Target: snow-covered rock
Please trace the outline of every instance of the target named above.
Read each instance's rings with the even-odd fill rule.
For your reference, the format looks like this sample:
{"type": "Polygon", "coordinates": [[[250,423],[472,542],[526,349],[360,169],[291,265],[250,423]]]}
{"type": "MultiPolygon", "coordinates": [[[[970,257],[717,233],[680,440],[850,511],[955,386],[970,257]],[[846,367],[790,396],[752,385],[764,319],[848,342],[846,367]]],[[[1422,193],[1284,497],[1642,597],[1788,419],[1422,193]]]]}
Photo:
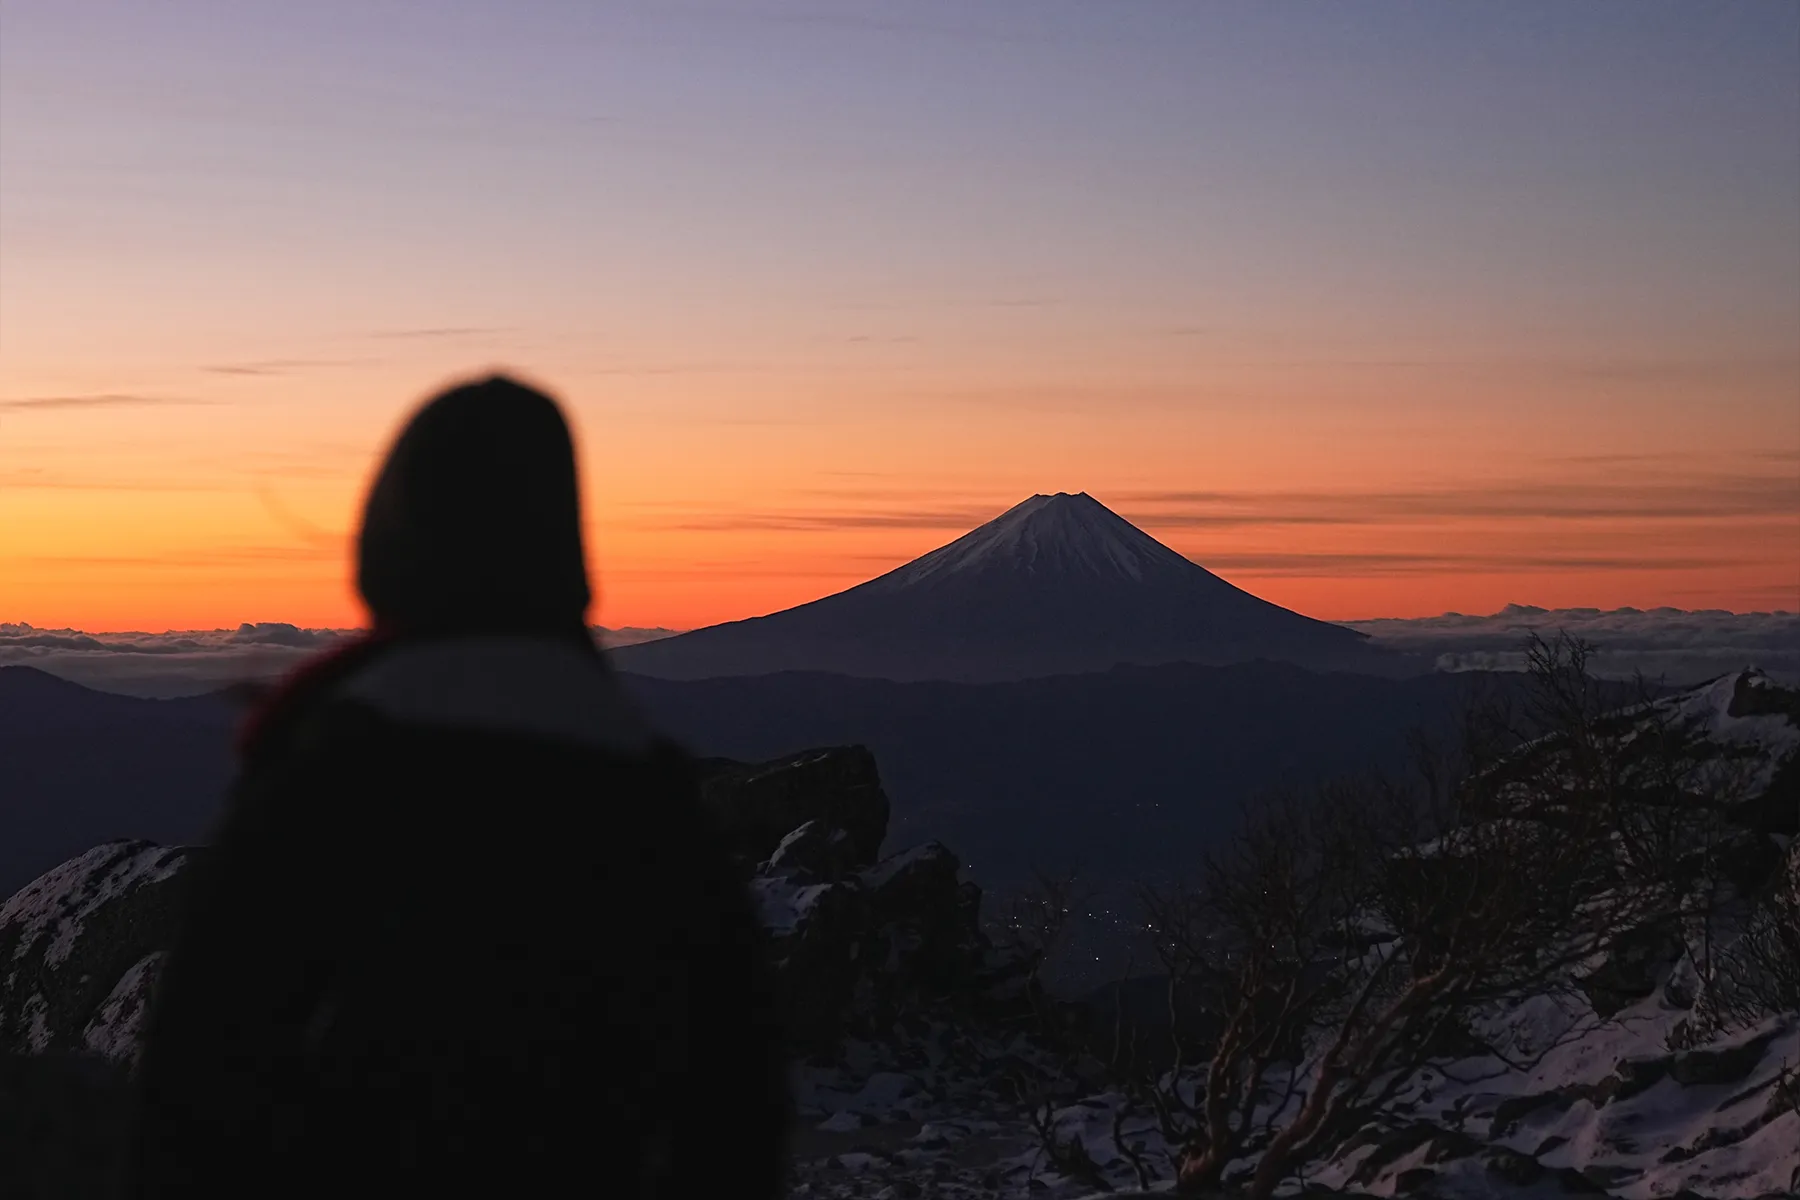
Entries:
{"type": "Polygon", "coordinates": [[[979,925],[979,888],[960,880],[957,856],[937,843],[929,843],[886,858],[855,874],[828,882],[809,870],[784,867],[786,857],[776,853],[749,882],[771,941],[773,963],[797,1044],[814,1052],[837,1044],[847,1032],[885,1027],[904,1012],[997,994],[1004,973],[979,925]]]}
{"type": "Polygon", "coordinates": [[[0,1052],[29,1053],[81,1050],[129,1060],[159,953],[170,946],[176,918],[176,878],[192,851],[130,841],[106,843],[46,873],[0,906],[0,1052]]]}

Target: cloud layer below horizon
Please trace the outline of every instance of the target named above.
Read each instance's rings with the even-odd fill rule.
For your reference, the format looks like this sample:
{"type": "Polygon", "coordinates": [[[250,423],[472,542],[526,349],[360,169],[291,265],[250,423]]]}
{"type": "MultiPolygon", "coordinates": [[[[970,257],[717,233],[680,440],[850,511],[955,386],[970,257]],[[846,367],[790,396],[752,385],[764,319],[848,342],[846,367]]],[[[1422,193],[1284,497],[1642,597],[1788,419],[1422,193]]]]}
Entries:
{"type": "MultiPolygon", "coordinates": [[[[1398,651],[1430,656],[1440,671],[1520,670],[1529,637],[1567,632],[1597,646],[1596,669],[1604,675],[1628,676],[1638,672],[1674,683],[1692,683],[1751,665],[1782,674],[1800,674],[1800,614],[1787,611],[1735,613],[1719,610],[1551,609],[1512,604],[1490,615],[1445,614],[1426,618],[1387,618],[1343,623],[1398,651]]],[[[246,623],[230,630],[92,634],[0,622],[0,666],[30,666],[100,690],[153,697],[190,695],[280,677],[309,657],[346,642],[356,630],[307,629],[284,623],[246,623]]],[[[596,629],[603,643],[617,647],[665,637],[681,631],[659,628],[596,629]]]]}
{"type": "MultiPolygon", "coordinates": [[[[230,630],[107,633],[96,635],[69,629],[50,629],[0,622],[0,666],[28,666],[103,691],[157,698],[199,694],[249,682],[265,682],[283,676],[310,657],[346,643],[360,632],[352,629],[309,629],[278,622],[246,623],[230,630]]],[[[606,645],[618,646],[665,637],[675,632],[667,629],[627,628],[594,631],[606,645]]]]}
{"type": "Polygon", "coordinates": [[[1433,656],[1439,670],[1521,670],[1525,663],[1525,645],[1533,635],[1549,637],[1564,632],[1596,646],[1595,671],[1613,677],[1638,673],[1676,683],[1696,682],[1751,665],[1784,674],[1800,671],[1800,614],[1785,611],[1737,613],[1722,610],[1547,608],[1512,604],[1489,615],[1444,614],[1436,617],[1343,622],[1393,649],[1433,656]]]}

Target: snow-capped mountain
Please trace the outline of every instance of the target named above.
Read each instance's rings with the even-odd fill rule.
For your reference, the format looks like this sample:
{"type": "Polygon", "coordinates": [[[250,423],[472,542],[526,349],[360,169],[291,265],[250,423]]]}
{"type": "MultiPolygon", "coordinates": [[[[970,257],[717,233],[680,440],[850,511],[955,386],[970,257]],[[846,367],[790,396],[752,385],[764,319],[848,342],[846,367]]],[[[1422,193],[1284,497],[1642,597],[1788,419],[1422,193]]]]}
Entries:
{"type": "Polygon", "coordinates": [[[847,591],[770,615],[701,629],[678,637],[617,650],[614,657],[626,671],[676,679],[811,670],[901,680],[996,681],[1105,670],[1120,664],[1227,663],[1266,658],[1320,668],[1402,673],[1406,660],[1371,647],[1360,633],[1294,613],[1244,592],[1146,534],[1087,494],[1036,495],[944,547],[847,591]]]}
{"type": "Polygon", "coordinates": [[[866,584],[871,594],[948,585],[961,578],[1018,575],[1047,579],[1068,578],[1143,584],[1186,579],[1194,574],[1195,564],[1134,526],[1085,493],[1033,496],[955,541],[866,584]]]}

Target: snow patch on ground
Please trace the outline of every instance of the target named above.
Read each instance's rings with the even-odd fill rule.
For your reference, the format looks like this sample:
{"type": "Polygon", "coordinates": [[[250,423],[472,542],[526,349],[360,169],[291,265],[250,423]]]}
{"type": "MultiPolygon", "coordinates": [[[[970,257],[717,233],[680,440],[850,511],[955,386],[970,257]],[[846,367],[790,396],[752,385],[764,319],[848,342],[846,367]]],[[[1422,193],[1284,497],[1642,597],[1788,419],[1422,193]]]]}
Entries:
{"type": "Polygon", "coordinates": [[[763,926],[776,936],[786,936],[795,932],[809,920],[822,898],[842,885],[832,883],[798,884],[784,876],[760,876],[752,880],[751,887],[763,926]]]}

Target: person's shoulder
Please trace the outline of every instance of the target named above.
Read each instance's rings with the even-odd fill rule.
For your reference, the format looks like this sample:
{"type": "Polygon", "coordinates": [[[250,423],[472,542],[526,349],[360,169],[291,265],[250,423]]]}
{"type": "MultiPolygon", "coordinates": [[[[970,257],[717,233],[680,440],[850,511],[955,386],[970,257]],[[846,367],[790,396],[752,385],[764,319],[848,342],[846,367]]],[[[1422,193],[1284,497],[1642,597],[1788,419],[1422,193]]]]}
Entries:
{"type": "Polygon", "coordinates": [[[612,762],[645,763],[664,757],[660,741],[595,647],[566,639],[512,635],[493,635],[416,642],[392,646],[341,683],[332,697],[337,703],[355,706],[404,728],[558,745],[612,762]]]}
{"type": "Polygon", "coordinates": [[[260,696],[239,728],[237,741],[239,754],[248,763],[280,752],[295,733],[310,726],[335,689],[373,662],[386,648],[385,639],[364,635],[310,659],[260,696]]]}

